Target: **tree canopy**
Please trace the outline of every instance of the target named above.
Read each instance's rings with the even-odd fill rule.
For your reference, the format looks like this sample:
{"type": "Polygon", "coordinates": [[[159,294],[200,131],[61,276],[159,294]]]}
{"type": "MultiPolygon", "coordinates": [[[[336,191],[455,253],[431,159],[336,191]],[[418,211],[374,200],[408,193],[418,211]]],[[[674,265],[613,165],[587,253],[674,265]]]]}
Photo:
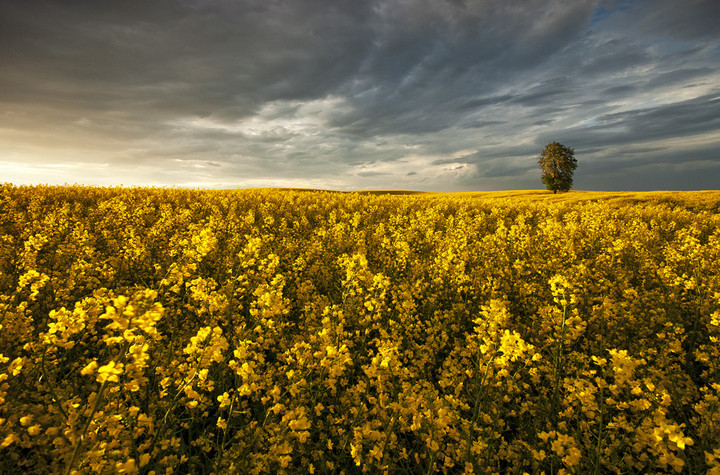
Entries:
{"type": "Polygon", "coordinates": [[[573,180],[573,174],[577,166],[577,161],[574,157],[574,149],[565,146],[558,142],[550,142],[544,149],[538,162],[542,172],[542,182],[546,185],[547,189],[555,193],[559,192],[567,192],[572,188],[573,180]]]}

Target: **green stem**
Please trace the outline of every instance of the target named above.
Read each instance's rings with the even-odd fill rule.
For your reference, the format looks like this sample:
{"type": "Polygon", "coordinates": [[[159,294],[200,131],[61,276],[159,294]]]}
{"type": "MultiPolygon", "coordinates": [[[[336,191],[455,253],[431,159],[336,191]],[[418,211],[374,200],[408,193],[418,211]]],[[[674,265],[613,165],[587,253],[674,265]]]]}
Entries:
{"type": "Polygon", "coordinates": [[[555,379],[553,393],[553,411],[552,415],[555,425],[556,430],[557,428],[557,413],[560,405],[559,398],[560,372],[562,364],[562,359],[564,351],[564,340],[566,329],[566,314],[567,306],[563,306],[563,311],[560,338],[557,343],[555,359],[556,360],[555,371],[555,379]]]}
{"type": "Polygon", "coordinates": [[[600,469],[602,454],[603,427],[604,410],[605,406],[604,401],[604,387],[600,389],[600,419],[599,423],[597,440],[595,468],[594,473],[597,474],[601,473],[600,469]]]}
{"type": "MultiPolygon", "coordinates": [[[[597,474],[601,473],[600,464],[601,466],[603,433],[604,425],[604,411],[605,407],[604,394],[604,385],[600,390],[600,408],[598,432],[596,450],[596,456],[594,473],[597,474]]],[[[602,354],[604,354],[606,348],[605,341],[606,324],[605,323],[604,312],[602,312],[600,322],[600,343],[602,354]]],[[[605,376],[605,371],[603,367],[603,380],[605,376]]]]}
{"type": "MultiPolygon", "coordinates": [[[[93,417],[98,408],[104,394],[104,391],[108,383],[108,379],[105,379],[102,383],[97,395],[90,413],[87,418],[75,445],[71,459],[66,468],[65,475],[69,475],[80,451],[83,441],[93,417]]],[[[119,354],[113,361],[115,364],[120,359],[124,360],[129,346],[129,342],[126,342],[119,354]]]]}
{"type": "Polygon", "coordinates": [[[160,427],[155,432],[151,441],[149,453],[151,453],[154,449],[157,438],[163,431],[167,423],[167,419],[170,413],[177,404],[181,395],[185,389],[194,379],[198,374],[198,369],[200,368],[202,360],[208,347],[206,345],[195,367],[191,376],[185,384],[178,391],[171,402],[171,404],[164,415],[160,427]]]}
{"type": "Polygon", "coordinates": [[[216,471],[217,471],[224,452],[224,448],[228,429],[232,416],[235,400],[238,393],[233,393],[233,395],[229,409],[228,418],[225,422],[225,427],[223,430],[223,435],[222,440],[219,446],[218,453],[215,463],[215,467],[216,471]]]}
{"type": "Polygon", "coordinates": [[[102,398],[104,391],[107,385],[108,380],[106,379],[102,384],[98,392],[91,411],[87,418],[80,434],[76,441],[72,456],[65,470],[65,475],[69,475],[80,451],[86,433],[102,398]]]}
{"type": "Polygon", "coordinates": [[[56,393],[54,387],[50,381],[45,368],[45,362],[47,350],[46,346],[43,351],[41,362],[41,369],[42,375],[45,379],[48,387],[55,403],[56,403],[59,410],[63,416],[66,422],[70,422],[67,414],[63,408],[59,398],[56,393]]]}

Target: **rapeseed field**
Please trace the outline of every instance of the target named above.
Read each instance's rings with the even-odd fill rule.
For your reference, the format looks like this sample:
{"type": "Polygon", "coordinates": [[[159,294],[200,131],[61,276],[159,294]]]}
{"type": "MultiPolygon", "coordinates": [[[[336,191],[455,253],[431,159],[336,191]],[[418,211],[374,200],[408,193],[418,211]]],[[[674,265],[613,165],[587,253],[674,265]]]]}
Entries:
{"type": "Polygon", "coordinates": [[[0,473],[217,473],[547,473],[720,473],[720,192],[643,193],[535,192],[444,194],[339,193],[292,190],[187,190],[179,189],[18,186],[0,185],[0,473]]]}

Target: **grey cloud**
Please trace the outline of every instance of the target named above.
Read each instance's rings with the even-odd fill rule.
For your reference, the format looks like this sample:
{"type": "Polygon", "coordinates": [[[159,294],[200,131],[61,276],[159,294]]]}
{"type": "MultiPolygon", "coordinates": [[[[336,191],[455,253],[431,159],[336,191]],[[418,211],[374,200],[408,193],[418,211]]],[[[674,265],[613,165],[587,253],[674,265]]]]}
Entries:
{"type": "Polygon", "coordinates": [[[602,91],[601,96],[602,97],[615,99],[616,98],[628,97],[638,91],[638,87],[634,85],[627,84],[625,85],[610,87],[602,91]]]}
{"type": "Polygon", "coordinates": [[[626,43],[617,39],[613,39],[605,43],[596,46],[588,51],[588,58],[583,64],[580,69],[583,74],[590,75],[619,73],[629,68],[633,68],[647,64],[652,60],[651,55],[643,49],[634,45],[626,43]]]}
{"type": "Polygon", "coordinates": [[[138,109],[236,117],[252,113],[257,106],[268,100],[319,98],[357,69],[358,55],[346,55],[363,47],[366,38],[353,32],[361,30],[364,12],[357,5],[364,2],[340,2],[329,8],[313,8],[305,2],[150,2],[149,6],[136,2],[110,3],[105,9],[92,2],[31,2],[6,2],[1,15],[14,21],[3,21],[3,31],[9,24],[16,34],[9,35],[7,51],[20,59],[14,61],[8,80],[18,78],[4,89],[26,99],[45,95],[48,100],[63,100],[103,109],[135,104],[138,109]],[[23,74],[41,72],[48,79],[27,83],[22,81],[23,74]]]}
{"type": "Polygon", "coordinates": [[[694,0],[690,2],[682,2],[668,1],[656,2],[649,0],[639,2],[643,15],[637,27],[659,35],[672,35],[684,40],[691,40],[717,37],[717,20],[720,16],[720,3],[714,0],[694,0]]]}
{"type": "Polygon", "coordinates": [[[541,106],[549,103],[558,102],[558,98],[562,96],[567,96],[573,93],[574,86],[568,78],[563,76],[548,80],[532,88],[526,92],[513,98],[510,102],[520,104],[528,107],[537,106],[541,106]]]}
{"type": "Polygon", "coordinates": [[[379,172],[360,172],[356,175],[363,177],[372,177],[385,176],[389,175],[389,173],[379,172]]]}
{"type": "Polygon", "coordinates": [[[603,124],[597,128],[625,129],[626,141],[650,140],[658,138],[679,137],[720,130],[720,98],[713,94],[689,100],[648,109],[642,109],[625,112],[608,114],[597,119],[603,124]]]}
{"type": "Polygon", "coordinates": [[[473,159],[472,155],[465,156],[456,158],[449,158],[434,160],[431,165],[443,165],[461,163],[475,163],[477,159],[473,159]]]}
{"type": "Polygon", "coordinates": [[[486,127],[501,125],[507,123],[503,121],[483,120],[472,120],[474,121],[465,122],[459,125],[463,128],[468,129],[478,129],[486,127]]]}
{"type": "Polygon", "coordinates": [[[686,85],[691,84],[695,79],[715,73],[718,69],[714,68],[705,67],[703,68],[693,68],[679,69],[657,75],[647,82],[645,86],[650,88],[667,86],[675,84],[686,85]]]}
{"type": "Polygon", "coordinates": [[[332,184],[340,176],[407,188],[416,185],[433,188],[517,186],[527,188],[540,187],[535,157],[548,141],[558,140],[576,148],[580,164],[577,183],[600,188],[616,186],[615,170],[624,170],[629,177],[645,175],[664,187],[690,156],[711,175],[717,173],[720,88],[716,65],[720,59],[720,33],[714,25],[719,3],[710,0],[676,1],[528,0],[522,6],[502,0],[296,0],[174,0],[105,2],[70,0],[5,0],[0,7],[0,163],[27,152],[40,164],[43,155],[97,156],[97,161],[130,166],[143,164],[172,180],[180,180],[184,169],[209,182],[222,182],[223,176],[288,179],[309,177],[332,184]],[[430,167],[468,165],[441,177],[427,170],[388,172],[362,168],[369,164],[398,164],[411,158],[430,167]]]}
{"type": "Polygon", "coordinates": [[[582,25],[589,21],[589,2],[556,3],[536,2],[526,10],[518,10],[508,6],[504,1],[474,2],[461,8],[444,2],[387,3],[404,6],[383,12],[381,27],[389,23],[400,28],[381,28],[376,46],[367,63],[367,75],[350,97],[354,107],[351,112],[334,117],[332,124],[361,134],[374,133],[380,129],[400,133],[424,133],[443,130],[447,121],[452,121],[456,111],[452,106],[457,103],[460,109],[476,108],[494,102],[502,102],[511,96],[477,98],[478,93],[486,96],[503,86],[511,75],[543,62],[581,31],[582,25]],[[433,111],[433,120],[427,119],[429,109],[433,111]],[[423,110],[418,112],[418,104],[423,104],[423,110]],[[538,20],[537,11],[543,12],[538,20]]]}
{"type": "Polygon", "coordinates": [[[513,99],[515,97],[511,95],[503,95],[499,96],[477,98],[473,99],[464,101],[457,109],[458,112],[460,112],[492,105],[496,105],[506,103],[513,99]]]}
{"type": "Polygon", "coordinates": [[[522,176],[527,169],[536,169],[536,164],[523,163],[522,161],[505,159],[498,159],[494,160],[489,160],[481,162],[477,168],[477,176],[485,179],[489,178],[506,177],[510,178],[522,176]]]}

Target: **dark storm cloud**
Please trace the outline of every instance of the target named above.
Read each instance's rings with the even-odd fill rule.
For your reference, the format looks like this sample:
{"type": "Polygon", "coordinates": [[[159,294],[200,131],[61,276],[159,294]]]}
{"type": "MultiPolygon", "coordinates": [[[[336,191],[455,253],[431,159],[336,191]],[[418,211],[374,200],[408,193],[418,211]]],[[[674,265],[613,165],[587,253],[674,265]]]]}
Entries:
{"type": "Polygon", "coordinates": [[[593,53],[587,60],[583,62],[580,68],[580,72],[586,75],[591,76],[621,72],[634,67],[647,64],[652,62],[652,58],[650,54],[642,48],[618,39],[613,39],[609,41],[598,45],[593,48],[593,53]]]}
{"type": "Polygon", "coordinates": [[[305,2],[191,2],[106,2],[100,9],[97,2],[5,2],[2,6],[3,62],[11,65],[3,80],[5,95],[20,101],[38,99],[89,108],[143,110],[158,113],[183,113],[237,117],[247,115],[264,102],[281,99],[305,99],[323,96],[357,69],[359,55],[347,56],[347,52],[362,49],[365,40],[360,33],[366,12],[356,6],[364,2],[334,2],[332,8],[313,8],[305,2]]]}
{"type": "MultiPolygon", "coordinates": [[[[717,135],[717,131],[720,130],[720,96],[708,95],[685,101],[654,107],[602,115],[594,119],[592,125],[576,128],[570,128],[564,131],[570,140],[581,144],[585,147],[599,147],[608,145],[610,135],[613,146],[646,143],[656,140],[667,140],[708,133],[717,135]]],[[[642,148],[649,153],[652,149],[642,148]]]]}
{"type": "Polygon", "coordinates": [[[680,69],[657,75],[645,84],[645,87],[652,88],[672,85],[696,85],[692,83],[695,79],[709,76],[717,73],[718,69],[706,67],[704,68],[698,68],[680,69]]]}
{"type": "Polygon", "coordinates": [[[702,96],[695,99],[658,107],[613,114],[609,114],[599,119],[607,123],[606,127],[614,127],[626,128],[629,136],[628,140],[645,140],[692,135],[720,130],[720,97],[702,96]]]}
{"type": "Polygon", "coordinates": [[[608,88],[601,92],[601,96],[610,99],[616,99],[625,98],[632,95],[636,92],[638,88],[634,85],[626,84],[627,85],[616,86],[608,88]]]}
{"type": "Polygon", "coordinates": [[[548,141],[559,140],[575,148],[580,162],[576,185],[609,189],[618,186],[617,170],[654,180],[649,186],[663,188],[718,176],[720,153],[719,75],[720,37],[716,25],[720,4],[713,0],[682,2],[670,0],[527,0],[520,4],[499,0],[449,1],[439,0],[172,0],[106,2],[69,0],[6,0],[0,3],[0,171],[12,180],[27,181],[53,166],[67,167],[74,176],[60,180],[111,183],[119,173],[131,173],[138,183],[220,186],[281,186],[305,181],[312,186],[343,188],[364,186],[435,189],[538,188],[537,154],[548,141]]]}
{"type": "MultiPolygon", "coordinates": [[[[691,0],[687,2],[675,2],[671,1],[653,2],[649,1],[637,2],[635,22],[631,25],[640,31],[663,36],[669,36],[688,41],[700,39],[716,39],[718,34],[717,19],[720,15],[720,3],[710,0],[691,0]]],[[[622,22],[623,27],[630,22],[622,22]]]]}

